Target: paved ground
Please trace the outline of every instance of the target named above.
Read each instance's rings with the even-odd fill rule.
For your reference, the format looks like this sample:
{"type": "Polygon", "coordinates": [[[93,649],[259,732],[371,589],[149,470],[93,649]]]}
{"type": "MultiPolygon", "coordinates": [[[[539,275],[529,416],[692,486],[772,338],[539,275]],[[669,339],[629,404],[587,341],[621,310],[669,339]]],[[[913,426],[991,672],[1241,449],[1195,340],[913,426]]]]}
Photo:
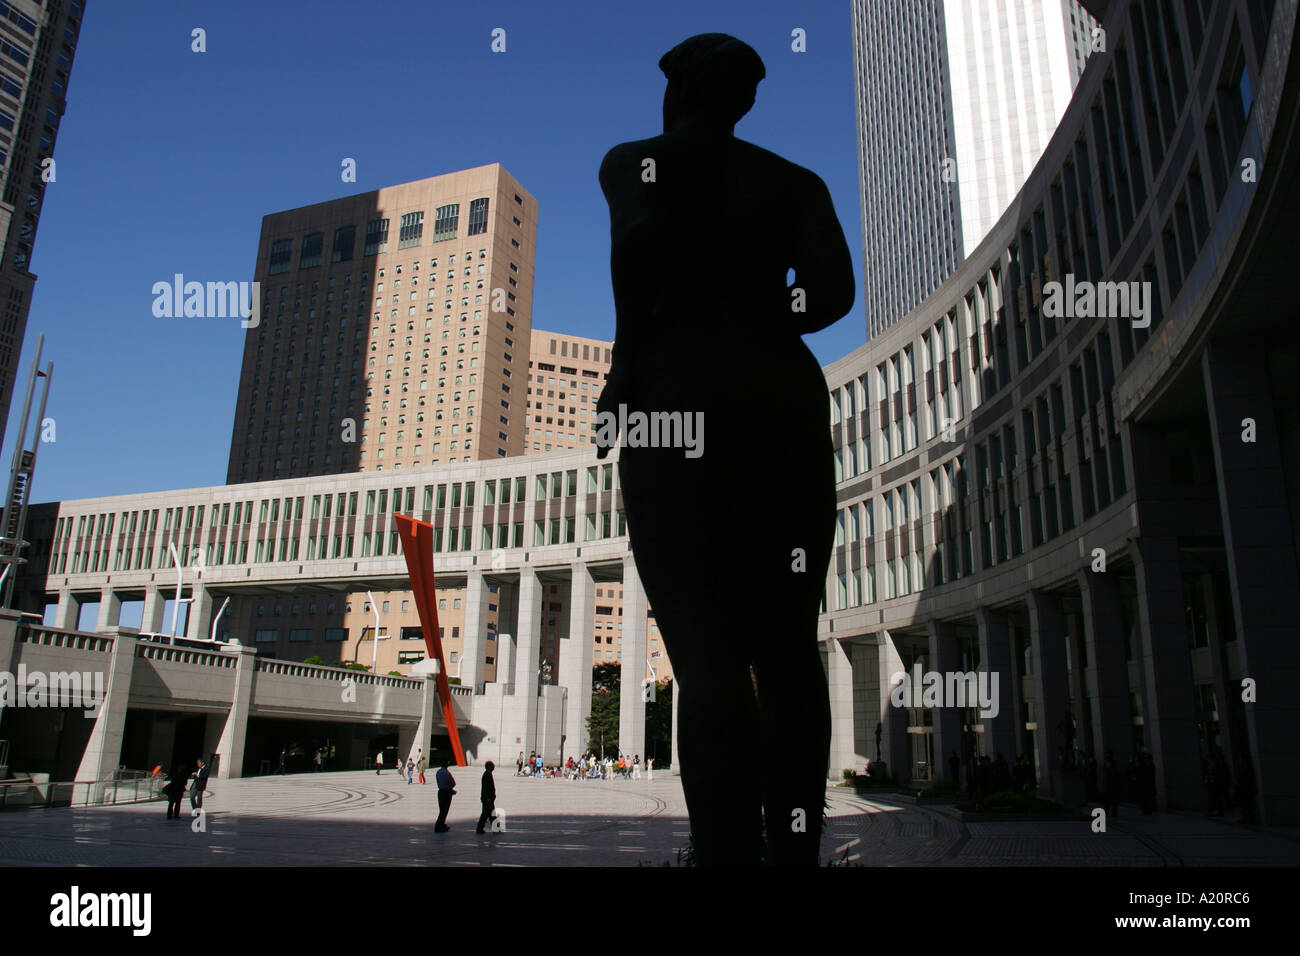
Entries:
{"type": "MultiPolygon", "coordinates": [[[[210,781],[202,830],[190,816],[187,796],[181,821],[167,821],[163,803],[93,809],[24,811],[0,814],[0,865],[198,865],[251,866],[306,865],[634,866],[673,863],[689,832],[679,779],[660,772],[655,779],[610,782],[524,779],[497,772],[498,807],[505,811],[505,831],[488,837],[475,835],[479,770],[459,771],[459,791],[449,816],[452,832],[435,835],[436,787],[412,784],[392,773],[346,772],[210,781]]],[[[1092,832],[1087,821],[1038,823],[962,823],[931,807],[916,807],[829,788],[830,822],[824,841],[824,858],[849,865],[1056,866],[1300,865],[1300,836],[1182,814],[1143,816],[1125,806],[1104,835],[1092,832]]]]}

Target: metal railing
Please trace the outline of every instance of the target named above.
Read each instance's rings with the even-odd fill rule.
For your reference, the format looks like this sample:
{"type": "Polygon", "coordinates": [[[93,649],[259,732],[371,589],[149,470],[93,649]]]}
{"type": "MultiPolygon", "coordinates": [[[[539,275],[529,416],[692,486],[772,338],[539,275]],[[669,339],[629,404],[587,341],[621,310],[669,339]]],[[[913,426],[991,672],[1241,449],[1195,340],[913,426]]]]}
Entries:
{"type": "Polygon", "coordinates": [[[0,783],[0,812],[8,810],[105,806],[152,801],[161,798],[161,789],[165,781],[162,775],[152,776],[143,771],[125,771],[120,771],[112,778],[93,781],[50,782],[34,780],[6,781],[0,783]]]}

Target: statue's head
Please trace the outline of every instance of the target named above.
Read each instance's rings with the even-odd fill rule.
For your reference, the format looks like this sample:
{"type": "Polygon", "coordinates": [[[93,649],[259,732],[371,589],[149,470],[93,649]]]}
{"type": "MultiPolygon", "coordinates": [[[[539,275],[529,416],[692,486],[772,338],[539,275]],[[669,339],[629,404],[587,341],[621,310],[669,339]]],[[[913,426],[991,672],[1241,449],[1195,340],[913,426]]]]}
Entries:
{"type": "Polygon", "coordinates": [[[661,58],[658,65],[668,79],[663,108],[665,129],[670,129],[685,118],[731,129],[753,106],[757,84],[766,76],[764,64],[754,48],[727,34],[711,33],[694,36],[681,42],[661,58]]]}

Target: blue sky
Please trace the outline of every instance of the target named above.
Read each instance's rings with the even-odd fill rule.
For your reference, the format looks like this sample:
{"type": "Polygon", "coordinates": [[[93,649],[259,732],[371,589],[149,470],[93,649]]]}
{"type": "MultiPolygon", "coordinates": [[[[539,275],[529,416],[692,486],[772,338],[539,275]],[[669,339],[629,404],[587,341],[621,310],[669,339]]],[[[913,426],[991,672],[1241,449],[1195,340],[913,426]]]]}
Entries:
{"type": "MultiPolygon", "coordinates": [[[[32,501],[45,501],[224,483],[244,331],[236,320],[153,317],[151,287],[178,272],[203,280],[251,280],[263,214],[496,161],[501,162],[540,202],[533,323],[541,329],[612,339],[614,320],[608,270],[608,216],[595,174],[610,145],[659,133],[664,82],[656,60],[680,40],[700,32],[731,32],[756,48],[768,67],[754,108],[736,134],[811,168],[827,181],[859,271],[861,242],[848,0],[736,0],[391,2],[233,0],[195,3],[89,0],[56,149],[57,179],[48,189],[32,261],[37,283],[2,460],[10,462],[27,370],[40,332],[56,371],[47,415],[55,419],[56,441],[41,445],[32,501]],[[357,183],[340,181],[342,158],[357,159],[357,183]],[[206,30],[207,53],[191,52],[191,29],[206,30]],[[491,53],[491,30],[506,29],[506,53],[491,53]],[[791,51],[793,29],[806,30],[807,53],[791,51]]],[[[824,365],[863,343],[865,322],[858,304],[840,323],[806,340],[824,365]]]]}

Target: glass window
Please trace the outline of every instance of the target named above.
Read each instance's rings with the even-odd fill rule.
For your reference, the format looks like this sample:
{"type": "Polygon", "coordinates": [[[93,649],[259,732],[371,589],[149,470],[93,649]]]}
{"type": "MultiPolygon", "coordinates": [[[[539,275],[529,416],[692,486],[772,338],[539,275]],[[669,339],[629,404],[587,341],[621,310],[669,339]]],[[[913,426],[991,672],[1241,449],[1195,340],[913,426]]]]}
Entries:
{"type": "Polygon", "coordinates": [[[455,238],[457,232],[459,212],[459,202],[438,207],[435,213],[435,220],[433,238],[434,242],[455,238]]]}
{"type": "Polygon", "coordinates": [[[475,235],[485,233],[487,229],[487,222],[489,199],[485,197],[472,200],[469,207],[469,218],[467,235],[475,235]]]}

